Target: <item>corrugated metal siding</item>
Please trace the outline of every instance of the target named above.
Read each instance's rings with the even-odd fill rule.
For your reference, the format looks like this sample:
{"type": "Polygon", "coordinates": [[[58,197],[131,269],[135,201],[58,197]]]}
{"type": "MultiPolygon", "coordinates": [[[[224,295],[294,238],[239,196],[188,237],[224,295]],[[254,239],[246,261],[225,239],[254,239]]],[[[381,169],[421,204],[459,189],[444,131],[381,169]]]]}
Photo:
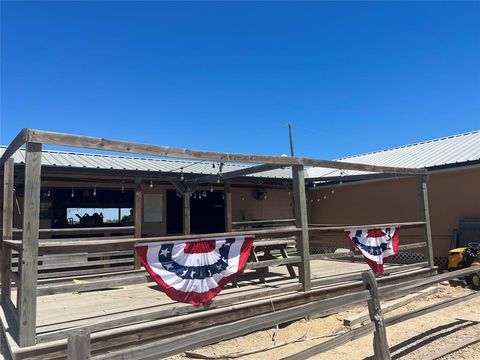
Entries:
{"type": "MultiPolygon", "coordinates": [[[[461,134],[414,144],[381,151],[364,154],[338,159],[338,161],[385,166],[415,168],[432,167],[452,164],[478,160],[480,159],[480,130],[467,133],[461,134]]],[[[309,177],[334,176],[339,176],[341,172],[330,169],[322,168],[309,168],[307,171],[309,177]]],[[[365,172],[348,171],[346,175],[364,174],[365,172]]]]}
{"type": "MultiPolygon", "coordinates": [[[[183,166],[183,173],[190,174],[217,174],[218,170],[218,166],[212,168],[212,162],[198,162],[134,157],[92,154],[85,153],[44,150],[42,153],[42,166],[69,167],[99,169],[128,170],[138,171],[169,172],[180,173],[183,166]]],[[[256,177],[287,179],[291,177],[291,171],[289,167],[284,169],[277,169],[249,175],[247,176],[256,177]]],[[[223,173],[249,167],[248,165],[230,164],[224,164],[223,173]]],[[[25,151],[21,149],[14,154],[15,163],[25,163],[25,151]]],[[[5,147],[0,147],[0,156],[5,151],[5,147]]]]}

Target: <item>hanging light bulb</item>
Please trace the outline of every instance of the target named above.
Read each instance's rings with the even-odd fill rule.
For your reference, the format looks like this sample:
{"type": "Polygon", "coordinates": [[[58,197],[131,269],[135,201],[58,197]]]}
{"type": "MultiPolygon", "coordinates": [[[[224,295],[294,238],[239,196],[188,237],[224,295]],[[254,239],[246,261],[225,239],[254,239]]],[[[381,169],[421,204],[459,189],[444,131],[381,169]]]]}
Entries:
{"type": "Polygon", "coordinates": [[[242,201],[246,200],[245,199],[245,197],[243,193],[242,194],[242,201]]]}
{"type": "Polygon", "coordinates": [[[93,196],[96,196],[97,195],[96,186],[97,185],[94,185],[93,194],[93,196]]]}
{"type": "Polygon", "coordinates": [[[72,186],[71,193],[71,194],[72,199],[75,195],[74,192],[74,188],[72,186]]]}
{"type": "Polygon", "coordinates": [[[225,194],[222,193],[222,200],[226,199],[225,198],[225,194]]]}
{"type": "Polygon", "coordinates": [[[215,163],[212,163],[212,168],[215,169],[215,163]]]}
{"type": "Polygon", "coordinates": [[[190,193],[190,197],[193,197],[193,193],[191,191],[190,193]]]}
{"type": "Polygon", "coordinates": [[[332,186],[331,191],[332,196],[335,192],[334,188],[332,186]]]}
{"type": "Polygon", "coordinates": [[[153,182],[151,178],[149,187],[152,188],[153,188],[153,182]]]}
{"type": "Polygon", "coordinates": [[[51,195],[50,187],[47,192],[47,197],[50,197],[51,195]]]}
{"type": "Polygon", "coordinates": [[[181,168],[181,173],[180,180],[183,181],[184,179],[183,168],[181,168]]]}
{"type": "Polygon", "coordinates": [[[214,191],[213,186],[212,184],[210,187],[210,192],[213,192],[214,191]]]}
{"type": "Polygon", "coordinates": [[[205,198],[207,197],[207,195],[206,191],[203,191],[202,193],[202,197],[205,198]]]}
{"type": "Polygon", "coordinates": [[[217,183],[220,183],[220,177],[218,175],[217,179],[217,183]]]}
{"type": "Polygon", "coordinates": [[[323,198],[325,201],[327,199],[327,195],[324,195],[323,198]]]}
{"type": "Polygon", "coordinates": [[[123,181],[122,184],[121,191],[123,195],[125,188],[123,181]]]}
{"type": "Polygon", "coordinates": [[[320,202],[320,198],[321,197],[317,196],[317,202],[320,202]]]}
{"type": "Polygon", "coordinates": [[[196,199],[197,199],[197,194],[195,191],[193,198],[196,199]]]}

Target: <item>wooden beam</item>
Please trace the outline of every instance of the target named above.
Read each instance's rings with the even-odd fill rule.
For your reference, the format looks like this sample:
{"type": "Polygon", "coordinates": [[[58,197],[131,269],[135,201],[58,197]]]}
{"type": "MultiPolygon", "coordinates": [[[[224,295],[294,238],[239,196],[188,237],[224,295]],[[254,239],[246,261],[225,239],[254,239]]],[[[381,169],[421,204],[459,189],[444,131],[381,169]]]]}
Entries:
{"type": "Polygon", "coordinates": [[[317,224],[309,224],[309,231],[333,231],[338,230],[342,231],[346,229],[355,229],[360,228],[364,229],[366,228],[373,229],[371,228],[392,227],[417,227],[425,225],[427,223],[424,221],[419,221],[415,222],[409,222],[376,224],[365,224],[359,225],[347,224],[339,226],[321,226],[321,224],[315,225],[317,224]]]}
{"type": "Polygon", "coordinates": [[[29,129],[28,132],[28,141],[46,144],[52,144],[73,147],[94,149],[110,151],[141,154],[165,157],[226,162],[254,163],[259,164],[268,164],[288,166],[291,165],[303,165],[348,170],[354,170],[400,174],[414,174],[418,175],[427,173],[425,169],[398,168],[393,167],[379,166],[324,160],[320,160],[305,158],[247,154],[227,153],[184,149],[122,141],[60,133],[29,129]]]}
{"type": "Polygon", "coordinates": [[[13,212],[14,190],[14,161],[11,157],[4,165],[3,188],[3,200],[2,223],[2,232],[0,260],[1,296],[1,301],[3,304],[6,298],[10,297],[11,289],[11,285],[9,273],[11,266],[11,249],[8,247],[3,245],[3,240],[11,240],[13,237],[13,212]]]}
{"type": "Polygon", "coordinates": [[[189,235],[191,232],[191,212],[190,203],[191,197],[189,192],[184,192],[183,195],[183,231],[185,235],[189,235]]]}
{"type": "Polygon", "coordinates": [[[90,345],[90,331],[87,329],[80,329],[72,331],[69,335],[68,339],[67,352],[67,360],[88,360],[91,358],[90,345]]]}
{"type": "Polygon", "coordinates": [[[308,225],[308,221],[306,201],[307,201],[306,197],[303,166],[292,166],[293,192],[295,207],[295,211],[296,227],[301,229],[301,234],[297,236],[297,251],[302,260],[299,267],[299,279],[303,286],[303,291],[309,291],[311,287],[310,270],[309,236],[308,225]]]}
{"type": "Polygon", "coordinates": [[[430,267],[434,267],[434,262],[433,245],[431,229],[430,223],[430,219],[428,199],[427,180],[427,176],[418,176],[417,180],[418,198],[420,215],[421,219],[425,222],[424,233],[424,239],[427,244],[426,249],[426,258],[428,262],[430,267]]]}
{"type": "Polygon", "coordinates": [[[25,187],[24,194],[23,227],[22,254],[20,268],[21,285],[19,289],[18,299],[19,323],[19,344],[21,347],[35,345],[36,327],[36,309],[37,297],[36,293],[37,279],[38,239],[40,196],[41,168],[41,144],[33,143],[27,143],[25,167],[25,187]]]}
{"type": "Polygon", "coordinates": [[[232,209],[232,199],[231,186],[229,183],[225,183],[224,188],[224,202],[225,224],[225,231],[230,233],[233,229],[233,224],[232,220],[233,216],[232,209]]]}
{"type": "MultiPolygon", "coordinates": [[[[134,212],[134,221],[135,227],[134,234],[135,238],[142,238],[142,225],[143,205],[142,180],[140,176],[135,177],[135,189],[134,212]]],[[[135,253],[134,258],[134,269],[141,269],[141,263],[139,258],[135,253]]]]}
{"type": "Polygon", "coordinates": [[[364,286],[370,293],[371,297],[367,303],[370,320],[375,324],[374,343],[374,354],[376,360],[390,360],[391,358],[386,333],[386,327],[380,303],[377,284],[375,276],[371,270],[362,274],[364,286]]]}
{"type": "Polygon", "coordinates": [[[264,164],[266,165],[260,165],[246,168],[238,170],[232,171],[227,172],[220,175],[208,175],[186,180],[187,183],[191,183],[200,184],[217,182],[219,179],[223,181],[229,179],[240,177],[251,174],[258,173],[284,167],[283,165],[264,164]]]}
{"type": "Polygon", "coordinates": [[[9,159],[10,159],[13,154],[25,143],[28,136],[28,129],[22,129],[12,141],[4,152],[0,159],[0,166],[1,166],[9,159]]]}

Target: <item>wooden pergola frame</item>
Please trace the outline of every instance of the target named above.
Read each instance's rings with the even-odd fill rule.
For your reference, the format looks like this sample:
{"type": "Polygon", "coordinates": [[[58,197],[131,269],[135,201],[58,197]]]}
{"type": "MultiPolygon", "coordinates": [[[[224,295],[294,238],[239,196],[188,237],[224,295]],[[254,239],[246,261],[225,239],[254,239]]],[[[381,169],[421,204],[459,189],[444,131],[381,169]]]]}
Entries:
{"type": "MultiPolygon", "coordinates": [[[[37,279],[37,263],[39,247],[39,216],[41,177],[41,153],[43,144],[54,145],[176,158],[239,163],[253,163],[257,166],[222,174],[221,180],[224,180],[281,167],[292,166],[292,173],[297,249],[301,259],[299,266],[299,278],[304,292],[311,289],[310,276],[309,232],[307,216],[307,205],[305,187],[304,166],[312,166],[346,170],[356,170],[387,174],[418,176],[419,201],[421,212],[425,225],[425,236],[429,265],[433,267],[433,252],[428,207],[426,180],[427,171],[423,169],[400,168],[359,164],[307,158],[228,153],[182,149],[153,145],[37,130],[23,129],[9,145],[0,159],[0,166],[4,166],[4,181],[1,269],[2,291],[1,296],[2,304],[7,308],[15,308],[10,299],[10,283],[12,276],[10,269],[11,247],[5,246],[4,241],[12,240],[13,186],[14,163],[11,156],[26,143],[25,182],[22,241],[19,248],[21,260],[19,264],[17,307],[12,313],[17,315],[19,345],[23,347],[35,344],[36,327],[37,279]]],[[[176,183],[176,187],[184,194],[184,233],[189,234],[190,222],[189,206],[191,186],[210,182],[218,176],[209,175],[188,180],[182,183],[176,183]]],[[[231,229],[231,199],[230,186],[226,182],[225,191],[226,212],[227,234],[231,229]]],[[[135,209],[141,209],[142,197],[140,175],[135,180],[135,209]]],[[[141,238],[141,211],[135,211],[135,238],[141,238]]]]}

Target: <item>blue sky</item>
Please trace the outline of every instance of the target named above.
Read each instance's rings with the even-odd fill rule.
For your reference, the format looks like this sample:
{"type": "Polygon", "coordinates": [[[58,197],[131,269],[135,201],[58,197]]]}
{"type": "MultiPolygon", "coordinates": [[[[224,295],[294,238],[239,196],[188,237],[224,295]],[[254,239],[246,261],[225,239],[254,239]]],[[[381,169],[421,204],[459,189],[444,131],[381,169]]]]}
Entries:
{"type": "Polygon", "coordinates": [[[473,130],[480,129],[480,2],[384,2],[280,3],[94,2],[3,2],[1,6],[1,106],[0,143],[8,143],[22,127],[26,127],[197,149],[252,153],[276,154],[289,153],[287,122],[293,122],[296,155],[327,159],[376,150],[473,130]]]}

